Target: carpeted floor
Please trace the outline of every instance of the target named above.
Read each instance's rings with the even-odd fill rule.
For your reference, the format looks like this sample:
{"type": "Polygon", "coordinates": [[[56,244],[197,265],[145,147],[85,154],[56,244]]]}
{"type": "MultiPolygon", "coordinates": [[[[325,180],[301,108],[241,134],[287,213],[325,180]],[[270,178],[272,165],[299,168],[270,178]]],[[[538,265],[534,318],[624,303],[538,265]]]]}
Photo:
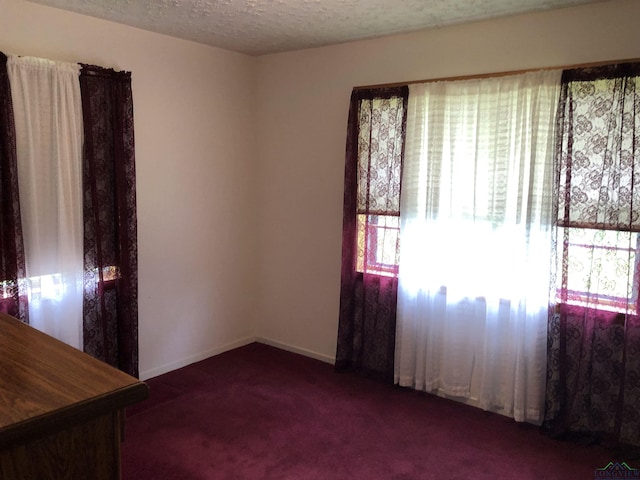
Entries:
{"type": "Polygon", "coordinates": [[[149,380],[150,399],[128,410],[122,457],[123,480],[296,479],[306,480],[327,479],[399,480],[404,479],[524,479],[593,480],[595,468],[602,468],[613,459],[610,452],[598,446],[581,446],[548,438],[532,425],[520,424],[502,416],[422,393],[379,384],[347,374],[335,374],[331,365],[260,344],[252,344],[149,380]]]}

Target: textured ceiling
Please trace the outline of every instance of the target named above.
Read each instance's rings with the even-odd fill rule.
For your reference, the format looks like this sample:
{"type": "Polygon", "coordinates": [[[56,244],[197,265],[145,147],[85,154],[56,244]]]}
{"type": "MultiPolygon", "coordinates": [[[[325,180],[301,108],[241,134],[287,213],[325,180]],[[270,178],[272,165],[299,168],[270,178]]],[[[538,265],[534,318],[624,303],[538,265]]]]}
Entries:
{"type": "Polygon", "coordinates": [[[495,17],[596,2],[605,0],[30,0],[38,3],[76,12],[152,31],[252,55],[258,55],[327,45],[495,17]]]}

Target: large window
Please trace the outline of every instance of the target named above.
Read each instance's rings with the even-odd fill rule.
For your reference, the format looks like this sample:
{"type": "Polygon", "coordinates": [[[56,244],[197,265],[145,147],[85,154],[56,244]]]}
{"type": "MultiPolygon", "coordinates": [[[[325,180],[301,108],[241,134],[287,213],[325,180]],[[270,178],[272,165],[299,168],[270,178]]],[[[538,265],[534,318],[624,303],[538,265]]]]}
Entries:
{"type": "MultiPolygon", "coordinates": [[[[633,187],[638,170],[635,148],[639,141],[637,77],[623,68],[614,73],[606,68],[565,71],[562,106],[559,112],[556,135],[559,152],[556,158],[558,228],[557,245],[557,302],[565,304],[583,306],[617,312],[638,312],[639,280],[639,214],[632,209],[640,203],[640,193],[633,187]]],[[[397,276],[400,253],[400,213],[399,200],[402,147],[397,130],[398,99],[375,98],[361,102],[359,111],[358,168],[357,271],[386,276],[397,276]],[[395,190],[399,196],[388,195],[390,190],[395,190]]],[[[431,190],[436,192],[441,186],[432,184],[431,190]]],[[[479,221],[478,212],[474,212],[474,222],[479,221]]],[[[518,180],[515,176],[509,180],[515,185],[518,180]]],[[[488,175],[488,171],[477,171],[481,175],[488,175]]],[[[485,194],[495,198],[493,190],[485,194]]]]}
{"type": "Polygon", "coordinates": [[[484,409],[500,412],[521,421],[541,423],[544,413],[546,341],[553,242],[553,154],[555,117],[560,89],[560,70],[446,82],[432,82],[410,86],[407,128],[407,153],[403,164],[396,356],[396,381],[401,385],[475,402],[484,409]]]}
{"type": "Polygon", "coordinates": [[[600,67],[411,84],[406,99],[406,147],[389,141],[399,129],[391,102],[378,92],[352,96],[347,143],[340,321],[336,366],[369,372],[383,360],[386,373],[390,357],[396,384],[464,399],[485,408],[562,431],[602,433],[639,446],[640,386],[636,375],[640,368],[640,297],[640,191],[635,184],[640,175],[640,62],[600,67]],[[402,180],[402,196],[387,198],[383,193],[399,191],[402,180]],[[350,166],[357,164],[357,182],[350,166]],[[357,190],[357,203],[348,192],[357,190]]]}

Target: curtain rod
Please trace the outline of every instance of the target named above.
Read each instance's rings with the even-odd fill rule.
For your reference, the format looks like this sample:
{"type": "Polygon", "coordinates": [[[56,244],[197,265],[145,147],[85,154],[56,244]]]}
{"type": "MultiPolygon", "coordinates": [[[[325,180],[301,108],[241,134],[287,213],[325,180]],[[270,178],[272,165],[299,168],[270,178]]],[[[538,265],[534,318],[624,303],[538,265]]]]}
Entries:
{"type": "Polygon", "coordinates": [[[402,82],[395,82],[380,84],[357,86],[353,87],[353,90],[401,87],[414,84],[427,83],[432,83],[442,81],[456,81],[478,79],[507,76],[539,71],[566,70],[580,68],[588,68],[627,63],[640,62],[640,57],[634,59],[630,59],[609,61],[595,62],[561,66],[533,68],[492,73],[476,74],[435,78],[402,82]]]}

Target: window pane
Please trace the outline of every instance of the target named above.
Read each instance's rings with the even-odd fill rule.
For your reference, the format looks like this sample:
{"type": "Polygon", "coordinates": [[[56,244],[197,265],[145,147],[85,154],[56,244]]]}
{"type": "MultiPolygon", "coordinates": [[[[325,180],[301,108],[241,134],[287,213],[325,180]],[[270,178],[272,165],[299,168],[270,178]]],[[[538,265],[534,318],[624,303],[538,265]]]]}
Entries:
{"type": "Polygon", "coordinates": [[[403,136],[404,99],[399,97],[363,100],[360,105],[359,115],[358,146],[358,174],[357,207],[359,213],[366,213],[399,214],[402,150],[403,136]]]}
{"type": "Polygon", "coordinates": [[[570,82],[564,87],[566,97],[560,130],[561,142],[559,192],[559,223],[564,226],[605,228],[623,230],[640,230],[640,216],[636,210],[640,202],[640,189],[635,188],[635,180],[640,178],[640,150],[637,145],[640,122],[640,77],[615,78],[570,82]]]}
{"type": "Polygon", "coordinates": [[[368,215],[360,214],[358,218],[358,250],[357,271],[389,276],[396,276],[398,271],[399,217],[390,215],[368,215]]]}
{"type": "Polygon", "coordinates": [[[562,266],[562,255],[566,253],[566,260],[561,277],[562,287],[558,292],[558,299],[567,303],[624,312],[630,310],[635,311],[636,307],[638,285],[635,273],[638,259],[638,233],[622,231],[568,228],[560,230],[561,238],[564,238],[564,248],[558,248],[558,261],[562,266]]]}

